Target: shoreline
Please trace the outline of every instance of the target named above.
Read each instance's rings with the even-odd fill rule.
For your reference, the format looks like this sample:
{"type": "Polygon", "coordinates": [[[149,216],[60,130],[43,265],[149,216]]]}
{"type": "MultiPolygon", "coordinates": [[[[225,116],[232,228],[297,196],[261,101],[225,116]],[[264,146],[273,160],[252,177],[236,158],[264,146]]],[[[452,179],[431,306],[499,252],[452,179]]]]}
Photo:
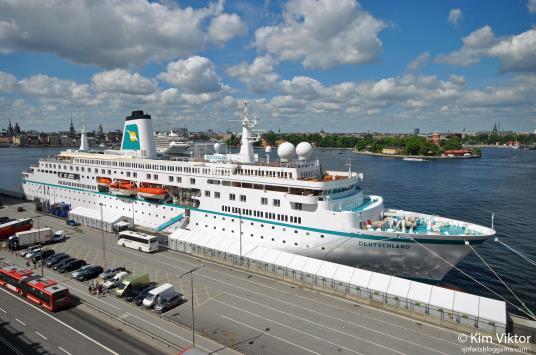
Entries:
{"type": "Polygon", "coordinates": [[[443,159],[447,160],[458,159],[469,159],[482,158],[478,155],[462,156],[451,156],[453,157],[445,156],[434,156],[412,155],[405,155],[395,154],[391,155],[391,154],[378,153],[368,152],[353,150],[352,153],[365,155],[383,157],[401,159],[407,158],[426,159],[424,160],[432,159],[439,160],[443,159]]]}

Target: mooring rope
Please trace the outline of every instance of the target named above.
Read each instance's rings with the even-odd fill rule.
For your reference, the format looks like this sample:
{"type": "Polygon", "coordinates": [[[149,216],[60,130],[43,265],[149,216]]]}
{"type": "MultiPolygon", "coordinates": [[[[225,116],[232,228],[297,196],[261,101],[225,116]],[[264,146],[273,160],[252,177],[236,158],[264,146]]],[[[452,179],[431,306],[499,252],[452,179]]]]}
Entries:
{"type": "Polygon", "coordinates": [[[533,265],[536,266],[536,262],[521,252],[516,250],[509,246],[505,243],[499,240],[499,238],[495,238],[494,241],[499,243],[503,245],[522,258],[533,265]]]}

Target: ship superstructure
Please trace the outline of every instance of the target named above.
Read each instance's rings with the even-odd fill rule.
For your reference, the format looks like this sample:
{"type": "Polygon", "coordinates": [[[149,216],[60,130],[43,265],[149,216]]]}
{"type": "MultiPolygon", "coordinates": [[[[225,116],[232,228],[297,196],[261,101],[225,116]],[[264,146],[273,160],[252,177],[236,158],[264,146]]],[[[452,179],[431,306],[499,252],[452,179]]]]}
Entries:
{"type": "Polygon", "coordinates": [[[126,118],[121,151],[106,151],[102,154],[84,151],[66,150],[55,156],[42,159],[23,174],[23,187],[27,198],[51,203],[66,202],[73,208],[80,206],[123,214],[134,219],[134,224],[160,232],[179,232],[183,228],[221,234],[266,247],[359,267],[403,277],[439,280],[472,250],[465,243],[480,244],[495,234],[493,229],[466,222],[424,214],[384,208],[382,196],[366,195],[359,185],[363,174],[351,171],[325,171],[319,160],[314,158],[313,147],[305,141],[295,146],[286,141],[277,148],[279,160],[273,161],[254,153],[252,143],[259,138],[252,131],[257,122],[249,117],[246,103],[242,121],[242,142],[240,152],[236,154],[222,154],[217,146],[215,154],[205,155],[203,159],[185,158],[157,159],[150,115],[137,110],[126,118]]]}
{"type": "Polygon", "coordinates": [[[185,153],[192,145],[192,142],[187,141],[186,139],[173,132],[173,129],[168,132],[164,132],[155,134],[156,149],[158,153],[172,155],[177,155],[185,153]]]}

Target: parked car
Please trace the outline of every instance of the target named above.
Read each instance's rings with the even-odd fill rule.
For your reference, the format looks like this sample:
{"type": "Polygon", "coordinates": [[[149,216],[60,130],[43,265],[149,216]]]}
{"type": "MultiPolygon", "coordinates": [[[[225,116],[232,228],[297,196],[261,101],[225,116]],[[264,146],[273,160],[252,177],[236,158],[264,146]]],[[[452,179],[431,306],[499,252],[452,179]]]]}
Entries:
{"type": "Polygon", "coordinates": [[[76,260],[76,259],[72,257],[67,257],[69,258],[64,259],[59,262],[54,264],[53,267],[54,270],[58,271],[58,269],[62,267],[68,263],[72,261],[76,260]]]}
{"type": "Polygon", "coordinates": [[[86,269],[92,266],[93,265],[85,265],[80,268],[72,272],[70,276],[76,279],[78,275],[84,271],[86,269]]]}
{"type": "Polygon", "coordinates": [[[28,253],[34,250],[40,249],[40,246],[38,245],[34,245],[20,251],[17,255],[22,256],[20,257],[25,257],[28,253]]]}
{"type": "MultiPolygon", "coordinates": [[[[133,297],[132,302],[139,306],[141,306],[143,303],[144,298],[146,297],[148,293],[158,287],[157,286],[156,284],[155,284],[141,291],[135,296],[133,297]]],[[[125,299],[130,302],[129,297],[126,297],[125,299]]]]}
{"type": "Polygon", "coordinates": [[[72,226],[79,226],[80,224],[80,223],[76,221],[71,219],[72,220],[67,220],[66,223],[67,225],[72,226]]]}
{"type": "Polygon", "coordinates": [[[45,264],[49,261],[53,260],[56,257],[63,255],[65,255],[65,253],[56,253],[52,254],[45,258],[43,258],[43,263],[45,264]]]}
{"type": "Polygon", "coordinates": [[[149,292],[143,301],[143,305],[147,308],[152,308],[156,303],[159,298],[164,298],[164,299],[168,298],[172,295],[177,293],[175,290],[173,285],[169,283],[164,283],[153,290],[149,292]]]}
{"type": "Polygon", "coordinates": [[[30,257],[31,261],[35,263],[48,257],[55,254],[55,251],[51,249],[42,249],[42,250],[35,253],[30,257]]]}
{"type": "Polygon", "coordinates": [[[56,254],[50,258],[45,262],[45,266],[51,268],[55,266],[57,264],[71,257],[67,254],[63,253],[61,254],[56,254]]]}
{"type": "Polygon", "coordinates": [[[102,272],[99,276],[101,279],[106,280],[110,279],[111,278],[120,272],[125,271],[126,271],[126,268],[123,266],[114,266],[110,267],[106,270],[102,272]]]}
{"type": "Polygon", "coordinates": [[[167,311],[183,303],[184,299],[182,294],[178,293],[162,297],[158,297],[156,302],[154,306],[154,310],[159,313],[162,313],[167,311]]]}
{"type": "Polygon", "coordinates": [[[80,281],[84,281],[92,279],[98,276],[103,270],[104,269],[100,266],[93,265],[87,268],[86,268],[75,277],[76,279],[80,281]]]}
{"type": "Polygon", "coordinates": [[[32,256],[38,252],[42,250],[42,248],[38,247],[40,248],[34,249],[28,252],[25,256],[26,259],[31,259],[32,256]]]}
{"type": "Polygon", "coordinates": [[[127,276],[128,278],[128,273],[124,271],[117,273],[116,275],[106,281],[103,286],[107,289],[111,289],[117,287],[127,276]]]}
{"type": "Polygon", "coordinates": [[[157,284],[155,283],[150,283],[145,285],[141,285],[141,286],[127,291],[123,296],[124,299],[128,302],[133,302],[136,297],[145,292],[146,293],[155,288],[156,288],[157,284]]]}
{"type": "Polygon", "coordinates": [[[72,261],[68,263],[67,263],[57,270],[62,273],[63,273],[71,271],[78,269],[83,266],[87,264],[86,263],[84,260],[78,259],[76,259],[72,261]]]}

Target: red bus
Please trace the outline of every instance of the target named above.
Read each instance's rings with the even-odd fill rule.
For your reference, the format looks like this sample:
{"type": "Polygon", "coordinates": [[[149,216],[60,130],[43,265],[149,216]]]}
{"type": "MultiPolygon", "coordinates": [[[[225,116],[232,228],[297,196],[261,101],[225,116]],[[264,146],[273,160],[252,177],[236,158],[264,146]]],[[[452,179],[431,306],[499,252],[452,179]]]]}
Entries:
{"type": "Polygon", "coordinates": [[[23,279],[30,277],[34,274],[32,271],[26,268],[22,268],[12,265],[0,269],[0,285],[22,295],[24,291],[22,287],[23,285],[23,279]]]}
{"type": "Polygon", "coordinates": [[[62,309],[70,304],[70,294],[68,288],[59,284],[54,280],[46,278],[38,278],[25,282],[24,286],[26,297],[31,301],[53,312],[62,309]]]}
{"type": "Polygon", "coordinates": [[[18,232],[30,230],[33,226],[32,220],[30,217],[25,219],[21,219],[13,220],[0,224],[0,240],[4,240],[18,232]]]}

